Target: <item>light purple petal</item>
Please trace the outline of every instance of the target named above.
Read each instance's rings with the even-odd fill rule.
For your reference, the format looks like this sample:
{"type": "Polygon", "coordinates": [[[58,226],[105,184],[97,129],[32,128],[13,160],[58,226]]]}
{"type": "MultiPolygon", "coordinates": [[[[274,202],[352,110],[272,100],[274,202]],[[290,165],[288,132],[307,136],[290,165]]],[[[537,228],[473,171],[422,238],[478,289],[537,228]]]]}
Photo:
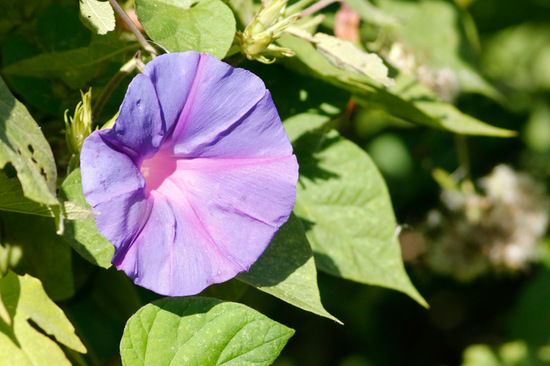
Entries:
{"type": "Polygon", "coordinates": [[[177,160],[177,170],[156,189],[151,194],[154,205],[149,220],[135,241],[131,250],[117,267],[123,270],[141,286],[152,289],[159,293],[172,296],[197,294],[212,283],[223,282],[248,269],[264,251],[278,229],[288,218],[294,204],[297,172],[298,167],[294,155],[275,159],[242,159],[230,160],[203,159],[177,160]]]}
{"type": "Polygon", "coordinates": [[[129,86],[120,110],[120,113],[113,128],[105,132],[104,136],[111,143],[127,154],[135,161],[139,164],[145,158],[153,156],[157,151],[163,140],[166,133],[166,129],[163,121],[161,115],[156,92],[149,78],[143,75],[137,75],[132,81],[129,86]]]}
{"type": "Polygon", "coordinates": [[[181,200],[176,208],[172,199],[155,192],[153,195],[155,204],[150,218],[132,246],[123,263],[118,264],[117,268],[123,270],[139,285],[152,290],[160,294],[172,296],[193,295],[198,293],[211,284],[227,281],[243,270],[221,255],[190,206],[185,199],[181,200]]]}
{"type": "MultiPolygon", "coordinates": [[[[172,179],[184,189],[186,197],[221,253],[239,265],[243,270],[247,270],[263,252],[279,228],[287,221],[295,202],[298,165],[295,156],[290,156],[268,159],[205,159],[179,160],[177,170],[172,179]]],[[[158,190],[163,192],[163,186],[158,190]]]]}
{"type": "Polygon", "coordinates": [[[166,124],[166,128],[169,132],[178,120],[182,110],[186,104],[190,90],[194,82],[197,69],[201,55],[193,51],[188,52],[165,54],[157,57],[146,65],[143,72],[144,75],[148,76],[155,87],[164,120],[166,124]]]}
{"type": "Polygon", "coordinates": [[[83,143],[81,154],[81,170],[83,191],[89,204],[94,206],[102,202],[108,202],[122,195],[133,192],[137,190],[143,190],[145,187],[145,181],[140,171],[137,167],[134,162],[126,153],[121,151],[115,146],[107,142],[104,137],[107,131],[94,131],[83,143]]]}
{"type": "MultiPolygon", "coordinates": [[[[81,170],[83,190],[87,201],[99,215],[95,217],[96,223],[101,234],[107,238],[116,248],[120,248],[124,251],[124,247],[130,243],[132,239],[139,231],[143,223],[147,219],[149,212],[149,204],[146,199],[145,182],[141,174],[130,157],[114,148],[103,139],[104,131],[95,131],[84,142],[81,153],[81,170]]],[[[116,255],[120,255],[121,251],[117,251],[116,255]]]]}
{"type": "Polygon", "coordinates": [[[188,52],[159,56],[145,67],[144,74],[137,76],[131,83],[114,128],[109,131],[94,132],[85,142],[81,154],[82,182],[87,200],[100,215],[96,217],[97,229],[117,247],[112,263],[125,272],[138,284],[161,294],[179,296],[196,294],[212,283],[223,282],[248,269],[264,251],[281,225],[288,219],[295,202],[298,166],[290,144],[269,93],[260,79],[247,71],[230,67],[212,56],[188,52]]]}
{"type": "MultiPolygon", "coordinates": [[[[213,119],[204,135],[188,137],[185,133],[179,136],[179,140],[174,145],[174,154],[181,157],[244,158],[268,158],[292,155],[292,148],[272,101],[270,93],[266,89],[263,96],[257,103],[250,107],[249,111],[235,120],[227,118],[213,119]]],[[[237,96],[241,91],[235,90],[230,93],[237,96]]]]}
{"type": "Polygon", "coordinates": [[[229,158],[252,157],[274,157],[292,154],[292,149],[269,94],[262,80],[248,71],[241,69],[235,69],[211,56],[202,55],[193,86],[184,109],[172,135],[172,142],[175,154],[182,157],[218,157],[229,158]]]}

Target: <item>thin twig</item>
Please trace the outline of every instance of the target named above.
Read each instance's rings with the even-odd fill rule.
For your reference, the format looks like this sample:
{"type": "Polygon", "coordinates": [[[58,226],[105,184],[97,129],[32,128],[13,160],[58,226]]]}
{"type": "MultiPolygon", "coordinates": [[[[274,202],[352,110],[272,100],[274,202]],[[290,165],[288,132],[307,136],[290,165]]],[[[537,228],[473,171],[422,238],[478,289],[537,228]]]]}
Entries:
{"type": "Polygon", "coordinates": [[[111,79],[105,88],[96,102],[93,109],[92,114],[92,120],[95,124],[100,115],[103,108],[108,99],[123,78],[135,69],[138,64],[139,58],[142,52],[138,51],[134,57],[120,68],[118,72],[111,79]]]}
{"type": "Polygon", "coordinates": [[[458,161],[460,168],[464,169],[464,177],[463,179],[467,181],[471,181],[471,170],[469,152],[466,136],[458,134],[454,135],[457,154],[458,161]]]}
{"type": "Polygon", "coordinates": [[[339,2],[341,0],[321,0],[301,12],[299,16],[302,18],[312,14],[335,2],[339,2]]]}
{"type": "Polygon", "coordinates": [[[301,10],[307,6],[311,3],[315,1],[316,0],[300,0],[295,3],[287,7],[286,6],[285,15],[293,15],[301,10]]]}
{"type": "Polygon", "coordinates": [[[151,46],[137,27],[127,14],[118,3],[116,0],[109,0],[109,2],[114,9],[121,18],[127,25],[137,38],[142,47],[147,51],[154,55],[158,55],[157,54],[156,50],[151,46]]]}

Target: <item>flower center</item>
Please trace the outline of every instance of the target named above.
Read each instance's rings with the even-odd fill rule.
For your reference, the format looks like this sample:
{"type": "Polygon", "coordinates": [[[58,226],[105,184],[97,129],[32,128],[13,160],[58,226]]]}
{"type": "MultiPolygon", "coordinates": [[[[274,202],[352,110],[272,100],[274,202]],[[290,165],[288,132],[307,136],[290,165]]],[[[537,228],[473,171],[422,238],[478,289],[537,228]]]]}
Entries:
{"type": "Polygon", "coordinates": [[[166,179],[170,177],[176,170],[177,166],[177,159],[164,151],[159,151],[156,155],[149,159],[144,160],[141,166],[140,170],[145,180],[147,193],[158,189],[166,179]]]}

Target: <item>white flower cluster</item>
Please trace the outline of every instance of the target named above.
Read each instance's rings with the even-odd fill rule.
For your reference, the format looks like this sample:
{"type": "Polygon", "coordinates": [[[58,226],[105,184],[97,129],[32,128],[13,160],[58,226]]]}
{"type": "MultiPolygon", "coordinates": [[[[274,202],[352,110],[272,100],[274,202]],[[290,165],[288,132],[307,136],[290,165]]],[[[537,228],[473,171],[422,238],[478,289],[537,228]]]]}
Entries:
{"type": "Polygon", "coordinates": [[[426,224],[426,238],[428,242],[426,256],[428,265],[435,271],[452,275],[461,280],[470,280],[489,271],[515,271],[523,269],[537,258],[539,252],[537,247],[547,230],[549,202],[543,186],[527,174],[519,173],[504,165],[498,165],[491,174],[480,180],[479,185],[486,191],[483,195],[475,192],[467,193],[457,190],[447,190],[442,193],[442,200],[445,206],[445,214],[441,211],[434,211],[429,214],[426,224]]]}

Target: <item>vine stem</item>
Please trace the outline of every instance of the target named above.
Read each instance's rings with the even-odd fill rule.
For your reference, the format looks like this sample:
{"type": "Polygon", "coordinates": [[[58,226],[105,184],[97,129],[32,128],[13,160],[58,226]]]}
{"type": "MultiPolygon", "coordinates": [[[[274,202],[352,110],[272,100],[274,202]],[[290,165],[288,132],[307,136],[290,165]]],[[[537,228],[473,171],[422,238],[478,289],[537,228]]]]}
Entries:
{"type": "Polygon", "coordinates": [[[92,112],[92,121],[95,123],[100,115],[103,108],[108,99],[123,78],[135,69],[138,65],[140,61],[141,52],[139,50],[127,63],[122,66],[119,70],[111,79],[101,94],[96,102],[92,112]]]}
{"type": "Polygon", "coordinates": [[[299,14],[300,18],[302,18],[312,14],[320,10],[333,3],[341,1],[339,0],[322,0],[315,3],[309,7],[304,10],[299,14]]]}
{"type": "Polygon", "coordinates": [[[455,134],[455,144],[456,148],[459,167],[463,170],[464,176],[463,178],[464,182],[470,182],[466,184],[472,184],[471,177],[471,170],[469,153],[468,148],[467,139],[465,135],[455,134]]]}
{"type": "Polygon", "coordinates": [[[149,52],[154,56],[158,55],[157,54],[156,50],[151,46],[137,27],[127,14],[118,3],[116,0],[108,0],[111,5],[124,22],[125,22],[132,32],[137,38],[139,42],[144,49],[149,52]]]}

